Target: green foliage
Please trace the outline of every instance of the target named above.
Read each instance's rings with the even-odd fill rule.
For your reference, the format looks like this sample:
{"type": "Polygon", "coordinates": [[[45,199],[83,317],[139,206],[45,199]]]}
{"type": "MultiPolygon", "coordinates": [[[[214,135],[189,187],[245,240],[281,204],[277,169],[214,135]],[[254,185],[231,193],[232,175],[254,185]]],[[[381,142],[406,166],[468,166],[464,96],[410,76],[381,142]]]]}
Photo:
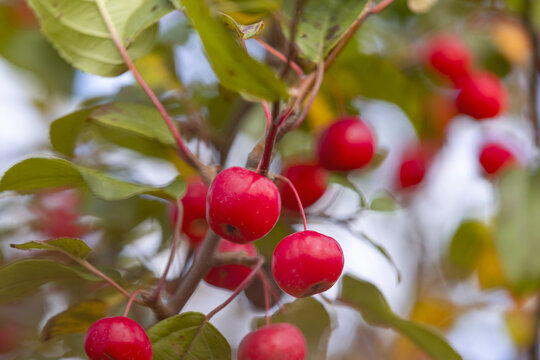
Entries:
{"type": "MultiPolygon", "coordinates": [[[[326,354],[328,341],[331,330],[331,321],[328,313],[322,304],[313,298],[298,299],[291,303],[285,304],[271,316],[271,323],[278,323],[285,322],[293,324],[301,330],[308,344],[308,359],[320,359],[322,354],[326,354]]],[[[265,318],[260,318],[256,320],[256,326],[260,327],[265,325],[265,318]]]]}
{"type": "Polygon", "coordinates": [[[0,191],[17,191],[23,193],[33,192],[43,189],[65,186],[87,188],[96,196],[105,200],[120,200],[142,194],[146,194],[172,200],[181,196],[185,190],[185,182],[179,178],[162,188],[150,187],[123,181],[110,177],[98,171],[77,165],[66,160],[51,157],[49,158],[33,158],[27,159],[11,167],[4,175],[0,181],[0,191]]]}
{"type": "Polygon", "coordinates": [[[531,175],[525,169],[517,169],[504,174],[499,183],[498,187],[500,202],[500,211],[497,218],[495,233],[495,245],[500,258],[506,279],[514,291],[519,294],[529,293],[537,290],[540,283],[540,264],[537,260],[537,250],[540,250],[540,231],[538,219],[540,215],[540,189],[538,185],[540,180],[540,175],[538,171],[531,175]]]}
{"type": "Polygon", "coordinates": [[[448,344],[441,335],[438,334],[436,330],[424,325],[420,325],[401,318],[394,313],[391,309],[383,295],[373,284],[353,277],[349,275],[345,275],[343,280],[340,299],[360,312],[365,321],[372,325],[392,328],[407,337],[427,353],[434,360],[459,360],[461,358],[448,344]]]}
{"type": "Polygon", "coordinates": [[[98,300],[86,300],[73,305],[64,311],[50,318],[45,325],[41,334],[41,338],[46,341],[59,336],[76,333],[83,333],[96,321],[106,316],[107,309],[107,305],[105,302],[98,300]]]}
{"type": "Polygon", "coordinates": [[[490,231],[483,222],[469,220],[462,223],[454,235],[450,244],[448,256],[451,263],[461,275],[468,275],[473,271],[480,253],[484,245],[488,242],[491,237],[490,231]]]}
{"type": "Polygon", "coordinates": [[[128,49],[130,56],[135,60],[150,51],[153,45],[157,29],[156,23],[161,17],[174,9],[168,0],[120,0],[113,2],[106,2],[102,0],[85,1],[81,0],[28,0],[40,20],[43,34],[52,42],[62,57],[75,67],[85,72],[103,76],[113,76],[118,75],[125,71],[126,67],[112,40],[110,33],[97,6],[98,2],[102,3],[111,19],[124,47],[128,49]]]}
{"type": "Polygon", "coordinates": [[[52,281],[64,281],[68,280],[75,281],[85,280],[90,281],[100,281],[100,278],[79,267],[64,265],[54,261],[38,259],[24,259],[4,265],[0,269],[0,304],[10,304],[26,297],[31,296],[39,292],[40,286],[52,281]]]}
{"type": "Polygon", "coordinates": [[[287,97],[286,87],[269,68],[250,57],[241,47],[222,23],[213,18],[204,1],[198,0],[183,0],[183,4],[191,21],[198,32],[212,67],[223,86],[240,93],[271,100],[287,97]]]}
{"type": "Polygon", "coordinates": [[[220,332],[210,323],[204,323],[205,316],[203,314],[194,312],[187,312],[163,320],[150,328],[147,332],[152,343],[155,358],[165,360],[176,360],[181,358],[187,360],[204,360],[208,359],[223,360],[231,360],[231,350],[229,344],[220,332]]]}
{"type": "Polygon", "coordinates": [[[69,254],[75,258],[84,259],[92,251],[85,242],[79,239],[69,238],[58,238],[45,241],[33,241],[22,244],[12,244],[11,247],[21,250],[32,250],[36,249],[60,251],[69,254]]]}
{"type": "MultiPolygon", "coordinates": [[[[316,0],[307,0],[304,3],[295,39],[303,57],[310,61],[317,62],[324,58],[335,45],[353,22],[361,13],[367,4],[367,0],[344,0],[327,2],[316,0]]],[[[290,27],[289,22],[293,20],[296,7],[296,1],[285,1],[285,13],[290,21],[282,23],[282,29],[290,39],[290,27]]]]}

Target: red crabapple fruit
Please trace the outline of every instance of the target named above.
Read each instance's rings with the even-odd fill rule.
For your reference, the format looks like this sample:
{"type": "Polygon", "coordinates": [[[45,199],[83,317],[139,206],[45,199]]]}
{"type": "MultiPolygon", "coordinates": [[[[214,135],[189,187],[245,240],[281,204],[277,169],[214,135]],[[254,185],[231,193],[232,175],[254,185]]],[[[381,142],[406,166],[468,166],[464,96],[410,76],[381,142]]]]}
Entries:
{"type": "MultiPolygon", "coordinates": [[[[286,166],[283,170],[281,174],[289,179],[296,189],[303,207],[308,207],[313,204],[323,195],[326,190],[328,182],[328,175],[327,171],[317,164],[303,163],[296,163],[286,166]]],[[[297,211],[300,210],[295,196],[289,184],[283,182],[279,182],[279,188],[281,196],[282,206],[290,210],[297,211]]]]}
{"type": "Polygon", "coordinates": [[[321,135],[318,142],[318,156],[321,166],[329,170],[348,171],[360,169],[368,165],[373,158],[375,150],[375,141],[374,136],[370,128],[363,122],[359,118],[350,116],[342,118],[328,127],[321,135]]]}
{"type": "Polygon", "coordinates": [[[302,231],[290,235],[281,240],[274,251],[272,259],[272,272],[277,283],[283,291],[295,297],[307,297],[327,290],[334,285],[342,273],[344,265],[344,255],[339,243],[334,239],[314,231],[302,231]]]}
{"type": "MultiPolygon", "coordinates": [[[[206,200],[208,191],[208,187],[201,178],[197,176],[192,178],[187,181],[187,186],[185,195],[181,200],[181,202],[183,209],[181,232],[188,238],[191,246],[196,247],[204,238],[208,230],[208,225],[206,219],[206,200]]],[[[175,203],[171,203],[169,210],[170,218],[174,227],[174,225],[178,217],[178,207],[175,203]]]]}
{"type": "Polygon", "coordinates": [[[461,90],[456,99],[456,105],[460,113],[470,116],[478,120],[492,118],[500,114],[505,109],[507,95],[504,87],[497,76],[487,72],[482,72],[473,74],[463,81],[461,90]]]}
{"type": "Polygon", "coordinates": [[[495,175],[505,168],[515,163],[516,159],[512,152],[506,147],[502,144],[497,142],[488,142],[483,145],[479,157],[479,161],[486,174],[491,175],[495,175]]]}
{"type": "MultiPolygon", "coordinates": [[[[230,290],[235,290],[245,278],[247,278],[252,271],[252,269],[246,265],[230,264],[231,265],[216,266],[210,269],[210,270],[204,278],[205,281],[210,284],[218,287],[230,290]]],[[[256,248],[252,243],[244,244],[240,244],[221,239],[218,249],[218,253],[222,254],[225,253],[244,253],[249,256],[256,256],[257,252],[256,248]]]]}
{"type": "Polygon", "coordinates": [[[427,47],[426,58],[432,68],[443,75],[449,77],[452,81],[457,82],[466,77],[470,70],[472,62],[472,56],[467,46],[458,38],[452,35],[447,34],[433,37],[427,47]]]}
{"type": "Polygon", "coordinates": [[[85,350],[90,360],[108,360],[112,359],[119,360],[152,360],[152,345],[145,331],[138,323],[131,319],[123,316],[117,316],[100,319],[91,325],[87,331],[85,337],[85,350]]]}
{"type": "Polygon", "coordinates": [[[305,338],[298,328],[288,323],[278,323],[264,326],[246,335],[241,342],[238,349],[238,360],[305,360],[307,355],[307,346],[305,338]]]}
{"type": "Polygon", "coordinates": [[[209,189],[207,199],[207,220],[210,227],[219,236],[236,243],[247,243],[258,239],[266,235],[275,226],[280,214],[281,202],[279,192],[275,184],[267,178],[253,171],[239,167],[233,167],[224,170],[215,177],[209,189]]]}

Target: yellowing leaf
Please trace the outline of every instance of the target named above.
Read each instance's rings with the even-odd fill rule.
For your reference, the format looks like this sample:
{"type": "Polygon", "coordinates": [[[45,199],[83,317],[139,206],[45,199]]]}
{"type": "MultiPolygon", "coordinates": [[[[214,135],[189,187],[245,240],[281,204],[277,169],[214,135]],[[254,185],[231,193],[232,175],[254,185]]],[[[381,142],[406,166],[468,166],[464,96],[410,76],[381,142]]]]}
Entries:
{"type": "Polygon", "coordinates": [[[427,12],[436,4],[438,0],[408,0],[407,3],[409,8],[412,12],[419,13],[423,13],[427,12]]]}
{"type": "Polygon", "coordinates": [[[529,60],[531,48],[529,38],[520,23],[508,21],[498,21],[493,25],[492,34],[493,40],[496,46],[499,50],[510,62],[518,64],[526,64],[529,60]]]}
{"type": "Polygon", "coordinates": [[[315,132],[320,132],[330,124],[332,123],[336,116],[330,105],[323,95],[320,92],[315,98],[311,107],[308,113],[307,120],[310,128],[315,132]]]}
{"type": "Polygon", "coordinates": [[[182,88],[181,84],[176,77],[176,75],[166,64],[161,54],[153,52],[138,60],[136,63],[137,68],[150,87],[153,89],[158,89],[161,91],[165,91],[182,88]]]}
{"type": "Polygon", "coordinates": [[[505,285],[505,279],[497,253],[493,243],[487,243],[478,257],[477,264],[478,278],[481,289],[489,289],[495,287],[505,285]]]}
{"type": "Polygon", "coordinates": [[[424,298],[417,301],[410,316],[410,320],[435,326],[441,328],[446,328],[451,326],[456,315],[456,307],[449,301],[444,299],[434,298],[424,298]]]}
{"type": "Polygon", "coordinates": [[[525,309],[513,309],[505,313],[505,321],[507,329],[514,344],[519,348],[527,348],[533,343],[535,331],[535,317],[532,311],[528,311],[525,309]]]}

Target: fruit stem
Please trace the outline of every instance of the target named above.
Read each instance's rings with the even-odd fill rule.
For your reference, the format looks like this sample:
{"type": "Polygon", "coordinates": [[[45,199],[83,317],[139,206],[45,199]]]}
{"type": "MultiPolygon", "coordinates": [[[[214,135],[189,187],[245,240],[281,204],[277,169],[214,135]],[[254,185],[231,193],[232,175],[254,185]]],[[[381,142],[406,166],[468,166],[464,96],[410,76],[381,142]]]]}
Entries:
{"type": "Polygon", "coordinates": [[[134,292],[133,292],[129,298],[129,300],[125,309],[123,316],[126,318],[129,312],[133,302],[135,298],[142,290],[143,289],[139,289],[134,292]]]}
{"type": "Polygon", "coordinates": [[[124,62],[146,94],[150,99],[165,121],[176,142],[179,149],[179,155],[191,166],[196,169],[207,183],[211,183],[211,170],[199,160],[189,149],[183,140],[173,121],[168,114],[166,110],[152,90],[137,69],[127,50],[125,48],[105,5],[103,0],[96,0],[97,6],[104,22],[118,51],[124,62]]]}
{"type": "MultiPolygon", "coordinates": [[[[285,63],[287,63],[287,57],[280,52],[276,49],[267,43],[261,38],[259,36],[255,36],[254,39],[262,45],[269,53],[273,55],[280,60],[285,63]]],[[[291,68],[296,72],[300,79],[304,77],[304,73],[302,69],[301,69],[299,65],[292,61],[290,63],[291,68]]]]}
{"type": "Polygon", "coordinates": [[[305,213],[300,198],[294,185],[287,177],[278,174],[274,175],[279,179],[285,182],[290,187],[294,194],[301,213],[303,221],[304,231],[307,231],[307,226],[305,213]]]}
{"type": "Polygon", "coordinates": [[[185,359],[196,340],[201,334],[204,327],[211,319],[215,315],[222,310],[235,299],[246,286],[253,280],[254,276],[258,273],[262,266],[264,262],[264,258],[261,256],[257,256],[257,262],[252,269],[249,275],[241,282],[230,296],[230,297],[217,307],[209,313],[206,316],[195,335],[192,339],[186,350],[181,358],[181,360],[185,359]]]}
{"type": "Polygon", "coordinates": [[[272,119],[272,117],[270,109],[267,101],[266,100],[262,100],[261,102],[266,119],[266,130],[268,130],[271,125],[272,119]]]}
{"type": "Polygon", "coordinates": [[[183,208],[182,204],[181,199],[177,199],[176,203],[178,210],[178,214],[175,225],[174,229],[173,238],[170,250],[168,261],[162,275],[159,280],[156,289],[154,296],[154,301],[158,300],[162,288],[164,284],[169,270],[175,257],[176,251],[179,241],[180,237],[180,233],[183,216],[183,208]]]}
{"type": "Polygon", "coordinates": [[[266,176],[268,172],[272,156],[273,148],[274,143],[278,128],[279,128],[279,121],[271,121],[270,126],[267,132],[263,153],[257,168],[257,172],[261,174],[262,176],[266,176]]]}

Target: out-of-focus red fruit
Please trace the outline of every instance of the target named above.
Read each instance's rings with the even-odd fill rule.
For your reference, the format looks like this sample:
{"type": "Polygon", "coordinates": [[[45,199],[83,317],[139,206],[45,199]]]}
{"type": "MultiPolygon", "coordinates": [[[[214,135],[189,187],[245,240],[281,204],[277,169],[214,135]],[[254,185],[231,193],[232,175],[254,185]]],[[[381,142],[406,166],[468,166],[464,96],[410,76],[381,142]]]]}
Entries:
{"type": "Polygon", "coordinates": [[[281,203],[279,192],[275,184],[270,180],[257,173],[247,169],[238,167],[233,167],[224,170],[215,177],[209,189],[207,199],[207,220],[210,227],[215,233],[228,240],[238,243],[247,243],[258,239],[266,235],[275,225],[280,215],[281,203]]]}
{"type": "MultiPolygon", "coordinates": [[[[204,278],[205,281],[210,284],[218,287],[230,290],[235,290],[240,284],[253,271],[250,267],[243,265],[232,264],[230,265],[216,266],[211,269],[204,278]]],[[[218,247],[218,251],[220,254],[229,253],[244,253],[249,256],[256,256],[257,251],[254,245],[250,243],[246,244],[239,244],[228,241],[222,238],[218,247]]]]}
{"type": "MultiPolygon", "coordinates": [[[[196,247],[204,238],[208,230],[208,225],[206,219],[206,200],[208,191],[208,187],[200,177],[193,177],[187,181],[187,186],[185,195],[181,200],[183,212],[181,231],[183,234],[187,236],[192,247],[196,247]]],[[[175,203],[171,203],[169,207],[169,212],[172,224],[175,225],[178,217],[178,207],[175,203]]]]}
{"type": "Polygon", "coordinates": [[[54,190],[38,194],[36,197],[33,209],[39,219],[38,228],[46,235],[53,238],[62,237],[73,237],[77,238],[82,236],[89,231],[88,227],[78,223],[79,215],[79,208],[81,201],[80,194],[75,190],[54,190]]]}
{"type": "Polygon", "coordinates": [[[321,166],[329,170],[348,171],[360,169],[368,165],[373,158],[375,150],[375,140],[371,129],[357,117],[342,117],[336,122],[329,126],[321,135],[318,142],[318,156],[321,166]]]}
{"type": "Polygon", "coordinates": [[[18,347],[21,336],[21,329],[17,325],[10,323],[7,323],[0,325],[0,354],[4,354],[10,352],[18,347]]]}
{"type": "Polygon", "coordinates": [[[470,70],[472,62],[472,57],[469,49],[458,37],[448,34],[439,35],[431,39],[426,50],[426,57],[429,64],[434,70],[448,77],[455,82],[459,82],[462,78],[466,77],[470,70]]]}
{"type": "Polygon", "coordinates": [[[342,273],[344,265],[344,255],[339,243],[334,239],[314,231],[302,231],[290,235],[281,240],[274,251],[272,259],[272,272],[277,283],[282,290],[292,296],[300,298],[310,296],[327,290],[334,285],[342,273]]]}
{"type": "Polygon", "coordinates": [[[459,114],[453,96],[452,97],[446,94],[438,93],[433,93],[426,97],[423,103],[426,116],[429,120],[429,125],[433,126],[427,130],[431,130],[430,134],[432,134],[438,139],[443,139],[447,126],[454,117],[459,114]]]}
{"type": "Polygon", "coordinates": [[[112,359],[119,360],[152,360],[152,345],[145,331],[138,323],[131,319],[123,316],[117,316],[100,319],[91,325],[87,331],[85,337],[85,349],[86,353],[91,360],[108,360],[112,359]]]}
{"type": "Polygon", "coordinates": [[[482,147],[479,157],[479,161],[486,174],[491,175],[496,175],[505,168],[516,163],[516,159],[514,155],[507,147],[502,144],[498,142],[486,142],[482,147]]]}
{"type": "Polygon", "coordinates": [[[279,323],[264,326],[246,335],[239,345],[238,354],[238,360],[305,360],[307,355],[307,346],[305,338],[298,328],[288,323],[279,323]]]}
{"type": "Polygon", "coordinates": [[[461,90],[456,99],[456,105],[460,113],[470,116],[478,120],[492,118],[500,114],[506,106],[507,96],[506,91],[499,78],[493,74],[486,72],[474,73],[464,80],[462,85],[461,90]]]}
{"type": "Polygon", "coordinates": [[[430,164],[434,151],[433,147],[423,144],[415,144],[404,149],[399,167],[397,184],[400,189],[410,189],[421,183],[424,178],[430,164]]]}
{"type": "MultiPolygon", "coordinates": [[[[323,195],[326,190],[328,182],[328,175],[327,171],[317,164],[303,163],[297,163],[286,166],[281,174],[289,179],[296,189],[303,207],[307,207],[313,204],[323,195]]],[[[278,186],[281,196],[282,205],[289,210],[298,211],[300,210],[295,196],[289,184],[283,181],[279,181],[278,186]]]]}

